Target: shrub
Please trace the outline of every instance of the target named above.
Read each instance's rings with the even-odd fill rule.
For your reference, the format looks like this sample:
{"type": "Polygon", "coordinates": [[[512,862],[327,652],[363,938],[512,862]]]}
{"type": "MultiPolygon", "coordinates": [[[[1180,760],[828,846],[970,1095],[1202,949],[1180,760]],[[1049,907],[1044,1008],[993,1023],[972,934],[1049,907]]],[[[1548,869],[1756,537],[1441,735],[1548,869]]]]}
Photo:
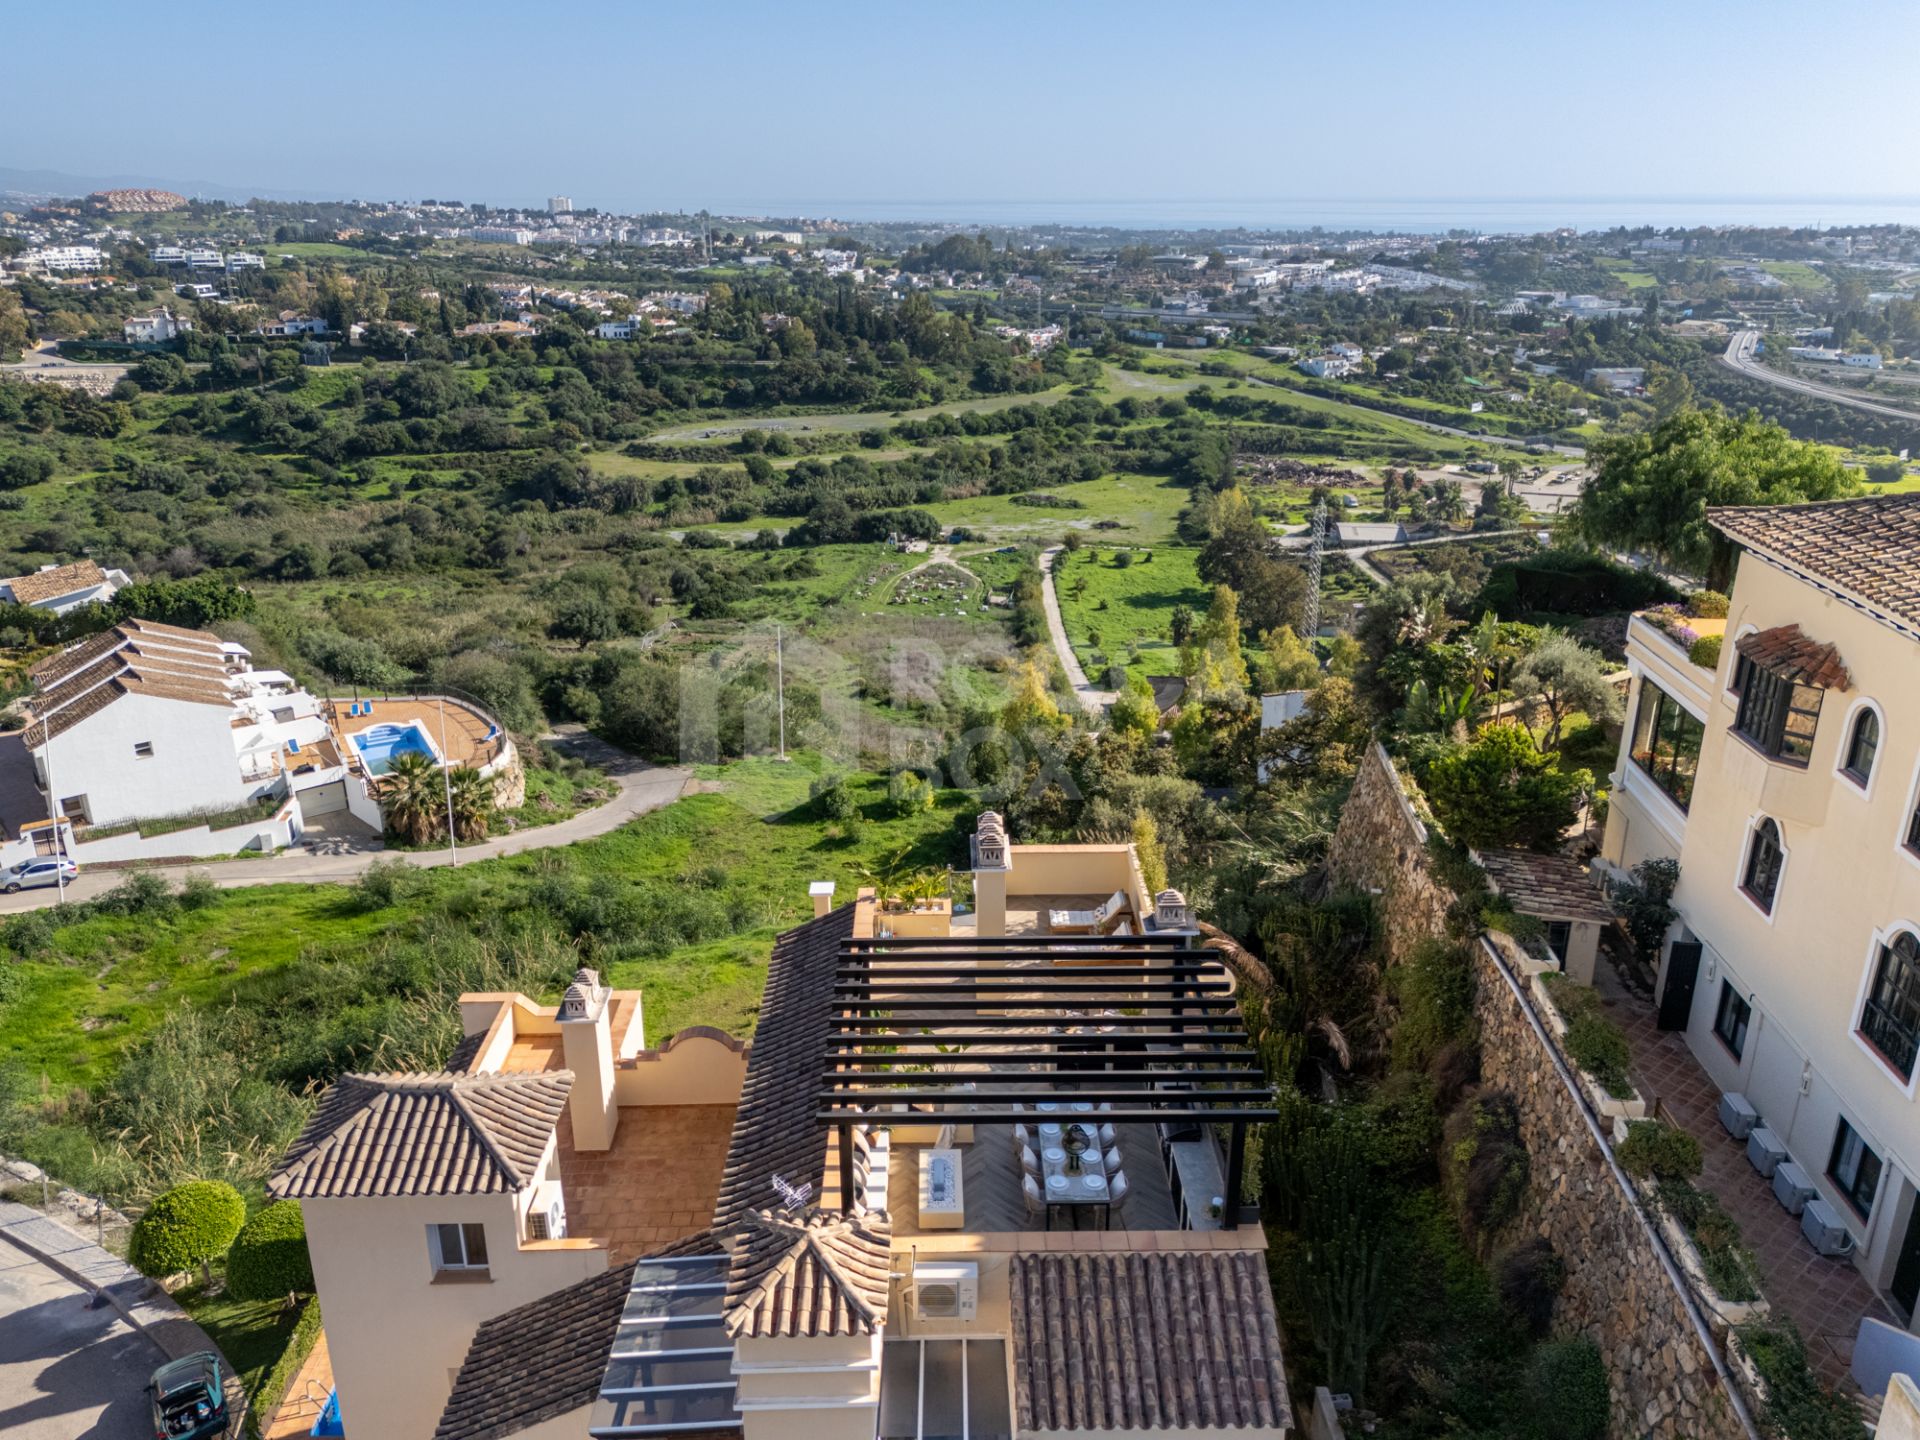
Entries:
{"type": "Polygon", "coordinates": [[[1655,1191],[1658,1203],[1689,1235],[1698,1251],[1707,1280],[1724,1300],[1745,1303],[1760,1298],[1754,1262],[1744,1245],[1737,1222],[1723,1208],[1716,1197],[1697,1188],[1684,1179],[1662,1180],[1655,1191]]]}
{"type": "Polygon", "coordinates": [[[144,870],[133,870],[117,885],[93,903],[101,913],[117,916],[162,916],[173,910],[177,900],[164,878],[155,872],[144,870]]]}
{"type": "Polygon", "coordinates": [[[1497,1092],[1483,1095],[1457,1110],[1448,1120],[1444,1135],[1446,1146],[1446,1187],[1469,1241],[1483,1254],[1488,1239],[1517,1217],[1530,1176],[1530,1159],[1519,1134],[1518,1110],[1510,1096],[1497,1092]]]}
{"type": "Polygon", "coordinates": [[[1496,1269],[1497,1286],[1503,1302],[1521,1319],[1536,1338],[1544,1337],[1550,1326],[1553,1308],[1565,1284],[1566,1268],[1548,1238],[1535,1236],[1517,1245],[1500,1257],[1496,1269]]]}
{"type": "Polygon", "coordinates": [[[930,809],[935,801],[932,786],[925,777],[913,771],[903,770],[892,775],[888,784],[888,802],[891,813],[898,818],[906,818],[930,809]]]}
{"type": "Polygon", "coordinates": [[[1612,898],[1626,924],[1639,961],[1650,968],[1657,965],[1666,933],[1677,914],[1670,901],[1677,886],[1679,868],[1677,860],[1661,857],[1642,862],[1634,868],[1629,879],[1612,886],[1612,898]]]}
{"type": "Polygon", "coordinates": [[[355,899],[360,908],[367,911],[388,908],[404,900],[417,889],[415,881],[419,873],[404,859],[374,861],[353,885],[355,899]]]}
{"type": "Polygon", "coordinates": [[[1724,635],[1705,635],[1697,638],[1689,645],[1688,656],[1691,663],[1705,669],[1716,670],[1721,657],[1724,635]]]}
{"type": "Polygon", "coordinates": [[[1700,1174],[1702,1167],[1702,1152],[1698,1140],[1686,1131],[1659,1121],[1634,1121],[1629,1123],[1627,1136],[1616,1149],[1616,1155],[1623,1168],[1636,1178],[1664,1180],[1690,1180],[1700,1174]]]}
{"type": "Polygon", "coordinates": [[[1556,1440],[1602,1440],[1607,1432],[1610,1411],[1608,1379],[1604,1361],[1596,1344],[1583,1337],[1572,1337],[1538,1345],[1529,1360],[1526,1378],[1526,1392],[1533,1425],[1538,1435],[1556,1440]]]}
{"type": "Polygon", "coordinates": [[[1472,742],[1435,760],[1428,768],[1423,785],[1432,808],[1451,838],[1472,847],[1520,847],[1550,851],[1576,817],[1581,794],[1592,785],[1592,776],[1585,770],[1561,771],[1551,756],[1541,753],[1527,728],[1509,721],[1487,725],[1472,742]]]}
{"type": "Polygon", "coordinates": [[[818,777],[809,785],[810,800],[823,818],[843,823],[853,820],[858,816],[858,805],[845,777],[836,775],[818,777]]]}
{"type": "Polygon", "coordinates": [[[189,873],[182,882],[178,902],[183,910],[196,911],[206,908],[218,900],[219,888],[213,877],[206,872],[196,870],[189,873]]]}
{"type": "Polygon", "coordinates": [[[1866,1440],[1867,1432],[1856,1409],[1843,1398],[1822,1387],[1811,1372],[1801,1338],[1789,1323],[1749,1326],[1736,1332],[1767,1386],[1766,1418],[1789,1440],[1866,1440]]]}
{"type": "Polygon", "coordinates": [[[1718,591],[1704,589],[1687,595],[1687,605],[1694,617],[1709,619],[1725,619],[1729,613],[1729,597],[1718,591]]]}
{"type": "Polygon", "coordinates": [[[1545,979],[1554,1002],[1568,1026],[1562,1043],[1573,1062],[1614,1098],[1621,1099],[1634,1093],[1628,1073],[1632,1052],[1624,1034],[1604,1013],[1600,999],[1591,989],[1565,980],[1561,975],[1549,974],[1545,979]]]}
{"type": "Polygon", "coordinates": [[[303,1214],[298,1201],[284,1200],[268,1204],[244,1224],[230,1246],[226,1268],[228,1291],[240,1300],[263,1301],[314,1292],[315,1284],[305,1235],[303,1214]]]}
{"type": "Polygon", "coordinates": [[[1396,1069],[1425,1069],[1443,1048],[1468,1041],[1473,1034],[1475,982],[1468,953],[1462,944],[1431,939],[1420,942],[1406,962],[1389,970],[1389,982],[1400,1012],[1392,1034],[1392,1058],[1396,1069]]]}
{"type": "Polygon", "coordinates": [[[244,1202],[236,1189],[222,1181],[192,1180],[159,1195],[134,1226],[129,1241],[129,1262],[141,1273],[151,1278],[162,1278],[200,1267],[205,1271],[212,1260],[228,1250],[246,1219],[244,1202]]]}

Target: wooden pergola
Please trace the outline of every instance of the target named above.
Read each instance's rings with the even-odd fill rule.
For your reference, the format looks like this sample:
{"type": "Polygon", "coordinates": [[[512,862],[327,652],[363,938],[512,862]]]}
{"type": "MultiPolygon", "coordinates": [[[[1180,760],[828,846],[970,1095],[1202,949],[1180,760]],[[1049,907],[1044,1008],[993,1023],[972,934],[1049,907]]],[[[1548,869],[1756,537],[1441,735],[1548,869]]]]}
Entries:
{"type": "Polygon", "coordinates": [[[982,1125],[1040,1124],[1061,1118],[1036,1106],[1065,1099],[1101,1105],[1100,1122],[1229,1126],[1225,1224],[1237,1224],[1247,1125],[1277,1118],[1270,1085],[1246,1034],[1230,974],[1192,933],[1149,934],[1123,937],[911,937],[856,939],[842,943],[833,986],[833,1014],[816,1119],[838,1130],[841,1195],[854,1194],[854,1129],[859,1125],[906,1114],[901,1107],[928,1107],[924,1120],[982,1125]]]}

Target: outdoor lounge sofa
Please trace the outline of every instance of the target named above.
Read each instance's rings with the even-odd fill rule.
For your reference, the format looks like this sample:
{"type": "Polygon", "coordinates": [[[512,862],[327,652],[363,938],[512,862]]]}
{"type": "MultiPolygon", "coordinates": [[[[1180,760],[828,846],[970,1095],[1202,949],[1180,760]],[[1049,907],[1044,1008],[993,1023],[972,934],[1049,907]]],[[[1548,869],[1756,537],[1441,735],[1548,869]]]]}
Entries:
{"type": "Polygon", "coordinates": [[[1128,908],[1128,902],[1124,892],[1116,890],[1106,901],[1093,910],[1048,909],[1049,930],[1058,933],[1092,934],[1104,932],[1109,923],[1120,918],[1128,908]]]}

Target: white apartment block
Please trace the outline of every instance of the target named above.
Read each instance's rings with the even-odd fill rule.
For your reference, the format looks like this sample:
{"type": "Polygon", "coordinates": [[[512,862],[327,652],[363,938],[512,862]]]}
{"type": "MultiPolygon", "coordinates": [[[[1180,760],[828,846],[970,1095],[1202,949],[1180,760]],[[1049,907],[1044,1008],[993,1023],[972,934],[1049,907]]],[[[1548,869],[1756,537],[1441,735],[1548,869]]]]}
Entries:
{"type": "MultiPolygon", "coordinates": [[[[1658,626],[1636,615],[1627,637],[1632,688],[1602,854],[1619,871],[1656,856],[1679,860],[1676,924],[1659,974],[1660,1027],[1684,1032],[1691,1052],[1723,1095],[1723,1123],[1747,1139],[1749,1155],[1826,1253],[1842,1253],[1910,1327],[1920,1296],[1920,696],[1920,496],[1890,495],[1846,502],[1711,510],[1708,521],[1742,549],[1717,667],[1707,669],[1658,626]]],[[[1696,631],[1712,633],[1720,622],[1692,621],[1696,631]]]]}
{"type": "Polygon", "coordinates": [[[14,262],[17,268],[40,268],[53,273],[73,273],[98,272],[105,267],[107,258],[100,248],[89,245],[43,247],[21,253],[14,262]]]}

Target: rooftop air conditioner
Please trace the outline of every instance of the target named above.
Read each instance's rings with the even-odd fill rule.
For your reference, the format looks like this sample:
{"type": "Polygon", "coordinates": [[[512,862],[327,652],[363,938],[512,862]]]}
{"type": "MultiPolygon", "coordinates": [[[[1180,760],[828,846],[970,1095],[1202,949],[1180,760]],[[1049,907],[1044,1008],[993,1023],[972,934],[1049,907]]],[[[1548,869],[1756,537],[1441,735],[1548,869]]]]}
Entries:
{"type": "Polygon", "coordinates": [[[978,1264],[973,1262],[938,1262],[915,1265],[912,1279],[914,1310],[917,1318],[971,1321],[976,1317],[978,1301],[978,1264]]]}
{"type": "Polygon", "coordinates": [[[567,1238],[564,1204],[559,1198],[554,1198],[543,1211],[536,1209],[528,1213],[528,1239],[533,1240],[555,1240],[567,1238]]]}
{"type": "Polygon", "coordinates": [[[1787,1158],[1787,1149],[1772,1131],[1763,1126],[1758,1126],[1751,1131],[1747,1139],[1747,1158],[1755,1170],[1763,1177],[1771,1178],[1779,1162],[1787,1158]]]}
{"type": "Polygon", "coordinates": [[[1804,1236],[1821,1254],[1829,1256],[1843,1256],[1849,1254],[1854,1246],[1852,1236],[1831,1206],[1824,1199],[1814,1198],[1807,1201],[1801,1215],[1801,1226],[1804,1236]]]}

